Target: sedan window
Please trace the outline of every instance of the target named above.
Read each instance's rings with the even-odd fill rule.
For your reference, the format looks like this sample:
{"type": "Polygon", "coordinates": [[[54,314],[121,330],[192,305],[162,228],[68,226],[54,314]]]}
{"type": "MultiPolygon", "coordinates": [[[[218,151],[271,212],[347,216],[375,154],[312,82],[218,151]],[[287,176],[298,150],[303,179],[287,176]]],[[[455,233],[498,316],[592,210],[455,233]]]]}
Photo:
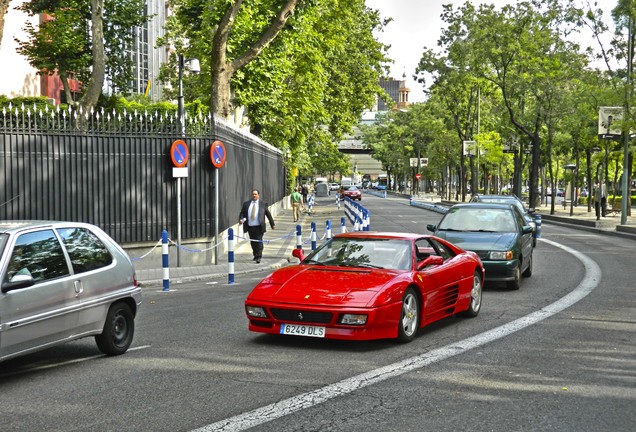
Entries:
{"type": "Polygon", "coordinates": [[[49,229],[40,231],[23,234],[18,237],[9,262],[5,281],[8,282],[16,275],[30,275],[37,282],[45,281],[69,275],[69,271],[66,260],[63,253],[62,247],[53,231],[49,229]]]}
{"type": "Polygon", "coordinates": [[[106,247],[96,235],[86,229],[78,228],[65,228],[58,230],[71,259],[73,269],[76,274],[89,271],[107,266],[112,263],[113,259],[110,253],[106,247]]]}

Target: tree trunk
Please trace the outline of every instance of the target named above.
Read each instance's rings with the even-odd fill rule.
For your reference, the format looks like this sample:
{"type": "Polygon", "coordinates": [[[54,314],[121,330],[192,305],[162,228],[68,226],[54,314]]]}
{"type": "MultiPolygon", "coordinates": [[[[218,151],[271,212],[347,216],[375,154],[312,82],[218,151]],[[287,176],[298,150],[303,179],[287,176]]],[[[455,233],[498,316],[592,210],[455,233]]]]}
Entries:
{"type": "Polygon", "coordinates": [[[231,90],[230,85],[233,74],[257,57],[267,45],[275,39],[293,13],[297,3],[303,0],[287,0],[270,24],[264,31],[256,42],[243,53],[230,62],[227,61],[227,44],[230,33],[243,0],[236,0],[228,5],[215,33],[212,41],[211,58],[211,77],[212,81],[211,100],[211,113],[229,119],[232,111],[231,90]]]}
{"type": "Polygon", "coordinates": [[[91,0],[92,49],[93,62],[91,76],[84,93],[79,103],[85,112],[89,112],[91,108],[95,107],[101,94],[105,76],[105,55],[104,44],[103,21],[103,12],[104,0],[91,0]]]}
{"type": "Polygon", "coordinates": [[[0,0],[0,44],[1,44],[3,37],[3,33],[5,20],[5,16],[8,10],[10,0],[0,0]]]}

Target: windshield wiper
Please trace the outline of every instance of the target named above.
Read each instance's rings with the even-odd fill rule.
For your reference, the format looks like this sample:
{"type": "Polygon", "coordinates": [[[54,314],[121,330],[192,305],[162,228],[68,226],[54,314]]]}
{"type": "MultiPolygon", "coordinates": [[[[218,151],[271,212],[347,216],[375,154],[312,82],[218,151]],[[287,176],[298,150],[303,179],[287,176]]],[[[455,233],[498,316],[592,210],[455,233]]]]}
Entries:
{"type": "Polygon", "coordinates": [[[384,267],[376,265],[365,263],[361,264],[356,265],[359,267],[371,268],[380,269],[384,269],[384,267]]]}

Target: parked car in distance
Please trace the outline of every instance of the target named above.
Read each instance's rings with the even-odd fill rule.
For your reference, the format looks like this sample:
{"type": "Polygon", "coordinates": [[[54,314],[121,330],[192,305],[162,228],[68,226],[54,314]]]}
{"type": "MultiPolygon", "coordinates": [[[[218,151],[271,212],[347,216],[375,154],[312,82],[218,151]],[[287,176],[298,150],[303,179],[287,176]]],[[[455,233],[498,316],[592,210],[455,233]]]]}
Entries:
{"type": "Polygon", "coordinates": [[[134,334],[134,319],[142,300],[141,290],[136,281],[134,268],[128,256],[118,244],[98,227],[86,223],[34,221],[0,221],[0,361],[27,354],[87,336],[94,336],[99,350],[108,355],[117,355],[125,353],[132,342],[134,334]]]}
{"type": "Polygon", "coordinates": [[[331,183],[330,182],[329,187],[331,191],[336,191],[340,188],[340,184],[336,183],[331,183]]]}
{"type": "Polygon", "coordinates": [[[343,195],[350,198],[350,199],[355,200],[361,201],[362,197],[362,193],[358,187],[357,187],[353,185],[349,186],[343,187],[343,195]]]}
{"type": "Polygon", "coordinates": [[[411,342],[419,329],[445,317],[457,314],[469,317],[477,316],[481,308],[484,270],[477,255],[430,235],[402,233],[358,232],[337,234],[305,257],[302,249],[295,249],[292,254],[301,261],[299,265],[289,266],[277,270],[258,283],[245,300],[245,307],[250,331],[263,333],[337,339],[360,340],[395,338],[403,342],[411,342]]]}
{"type": "Polygon", "coordinates": [[[532,254],[534,249],[532,245],[532,236],[533,230],[521,213],[517,206],[513,204],[481,203],[460,203],[451,207],[438,224],[428,224],[427,229],[436,235],[454,244],[463,249],[476,252],[482,261],[488,282],[505,282],[509,289],[516,290],[520,288],[521,276],[530,277],[532,273],[532,254]]]}
{"type": "Polygon", "coordinates": [[[515,195],[480,195],[472,195],[470,202],[502,203],[511,203],[518,207],[529,225],[533,227],[533,247],[536,247],[537,237],[537,226],[535,218],[532,214],[536,213],[534,208],[526,208],[523,202],[515,195]]]}

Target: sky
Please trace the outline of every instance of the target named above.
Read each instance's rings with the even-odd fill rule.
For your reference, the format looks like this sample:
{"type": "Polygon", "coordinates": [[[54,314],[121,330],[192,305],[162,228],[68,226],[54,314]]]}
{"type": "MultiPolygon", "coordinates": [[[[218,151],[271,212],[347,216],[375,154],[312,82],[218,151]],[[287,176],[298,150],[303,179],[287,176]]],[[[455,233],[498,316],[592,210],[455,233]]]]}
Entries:
{"type": "MultiPolygon", "coordinates": [[[[366,0],[366,6],[378,10],[383,18],[392,17],[393,21],[389,23],[383,32],[377,34],[377,38],[380,42],[390,45],[389,56],[395,62],[391,65],[390,76],[397,79],[402,79],[403,74],[406,73],[407,85],[410,89],[409,102],[420,102],[424,100],[423,87],[412,79],[415,71],[425,47],[430,49],[437,50],[437,41],[441,34],[443,23],[440,17],[442,13],[442,5],[451,3],[456,8],[464,4],[466,0],[366,0]]],[[[484,1],[472,0],[473,4],[487,3],[494,4],[498,7],[514,2],[514,0],[496,0],[484,1]]]]}
{"type": "MultiPolygon", "coordinates": [[[[467,0],[366,0],[366,5],[371,8],[379,10],[382,17],[392,17],[393,21],[389,23],[383,32],[377,34],[377,38],[380,42],[391,45],[388,56],[395,61],[391,66],[390,77],[398,79],[402,79],[403,74],[406,73],[407,85],[410,89],[409,102],[420,102],[424,100],[423,87],[415,82],[412,78],[425,47],[438,52],[437,41],[441,34],[441,29],[444,24],[440,17],[443,4],[453,4],[455,9],[464,4],[467,0]]],[[[470,0],[475,5],[483,3],[494,4],[498,9],[507,4],[514,4],[516,0],[470,0]]],[[[615,4],[615,0],[598,0],[599,5],[609,3],[612,8],[615,4]]]]}

